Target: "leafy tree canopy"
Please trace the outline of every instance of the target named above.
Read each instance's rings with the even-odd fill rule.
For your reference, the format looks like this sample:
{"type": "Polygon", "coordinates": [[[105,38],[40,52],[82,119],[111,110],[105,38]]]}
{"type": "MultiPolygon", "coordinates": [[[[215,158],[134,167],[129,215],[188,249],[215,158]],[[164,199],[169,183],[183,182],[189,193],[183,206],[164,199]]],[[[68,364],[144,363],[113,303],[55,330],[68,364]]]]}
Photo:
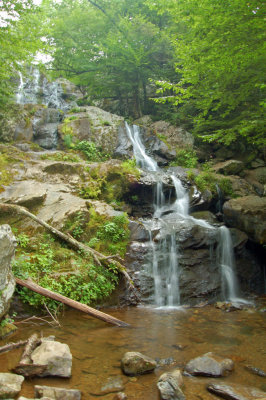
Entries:
{"type": "Polygon", "coordinates": [[[161,30],[158,22],[162,19],[152,12],[139,0],[134,2],[127,0],[92,2],[84,0],[74,2],[68,0],[61,4],[54,3],[50,41],[54,48],[53,58],[54,56],[53,68],[70,79],[78,85],[87,87],[90,95],[99,98],[110,98],[119,100],[121,113],[127,114],[131,107],[131,114],[139,116],[148,105],[147,86],[151,77],[166,76],[171,67],[169,62],[172,57],[171,44],[167,35],[161,30]]]}
{"type": "Polygon", "coordinates": [[[172,16],[172,22],[169,30],[175,50],[176,71],[181,77],[177,85],[170,82],[156,82],[159,86],[159,92],[167,94],[161,101],[169,101],[179,108],[181,114],[188,109],[194,126],[194,132],[208,141],[217,141],[228,145],[240,139],[259,146],[265,144],[263,115],[265,104],[263,97],[264,91],[265,45],[264,22],[263,18],[264,10],[264,3],[257,0],[248,1],[238,0],[232,0],[228,2],[217,0],[148,0],[147,4],[161,14],[166,12],[172,16]]]}

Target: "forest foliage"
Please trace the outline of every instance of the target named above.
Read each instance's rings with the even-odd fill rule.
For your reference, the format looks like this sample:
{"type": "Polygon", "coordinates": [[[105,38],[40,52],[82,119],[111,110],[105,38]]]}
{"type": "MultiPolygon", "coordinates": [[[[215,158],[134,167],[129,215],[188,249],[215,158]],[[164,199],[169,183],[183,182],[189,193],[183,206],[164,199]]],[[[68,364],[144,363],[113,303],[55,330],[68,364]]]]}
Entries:
{"type": "Polygon", "coordinates": [[[38,51],[49,54],[52,60],[46,67],[51,77],[66,77],[79,86],[84,96],[84,105],[96,100],[116,101],[121,115],[135,118],[148,113],[157,118],[167,119],[173,123],[182,125],[204,140],[219,142],[225,145],[242,142],[260,148],[265,144],[264,132],[265,86],[264,82],[265,48],[264,17],[265,3],[258,0],[231,0],[227,2],[216,0],[137,0],[66,0],[62,2],[45,0],[38,6],[31,0],[0,1],[1,34],[0,105],[3,110],[11,95],[15,72],[26,66],[38,51]]]}

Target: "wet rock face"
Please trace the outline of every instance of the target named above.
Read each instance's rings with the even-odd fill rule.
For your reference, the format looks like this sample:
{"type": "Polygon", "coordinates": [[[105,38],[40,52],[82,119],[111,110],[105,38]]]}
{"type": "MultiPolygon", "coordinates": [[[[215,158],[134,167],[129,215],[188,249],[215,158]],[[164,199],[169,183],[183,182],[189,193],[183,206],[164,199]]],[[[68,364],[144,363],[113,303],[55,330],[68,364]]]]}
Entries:
{"type": "Polygon", "coordinates": [[[8,312],[9,306],[13,293],[15,289],[15,280],[11,268],[11,261],[14,255],[15,251],[16,241],[14,236],[9,225],[2,225],[0,228],[0,319],[8,312]]]}
{"type": "Polygon", "coordinates": [[[62,118],[62,113],[58,110],[54,108],[41,108],[35,113],[33,121],[33,132],[34,130],[33,140],[42,147],[46,149],[52,149],[56,147],[57,143],[57,129],[58,125],[62,118]]]}
{"type": "Polygon", "coordinates": [[[145,374],[151,372],[156,368],[157,364],[155,360],[138,352],[129,352],[125,353],[121,361],[121,367],[124,373],[131,376],[145,374]]]}
{"type": "Polygon", "coordinates": [[[225,221],[230,226],[235,227],[243,231],[247,234],[250,239],[257,243],[262,244],[266,244],[266,227],[265,223],[266,215],[266,197],[251,196],[247,196],[242,198],[232,199],[225,203],[223,208],[225,221]]]}

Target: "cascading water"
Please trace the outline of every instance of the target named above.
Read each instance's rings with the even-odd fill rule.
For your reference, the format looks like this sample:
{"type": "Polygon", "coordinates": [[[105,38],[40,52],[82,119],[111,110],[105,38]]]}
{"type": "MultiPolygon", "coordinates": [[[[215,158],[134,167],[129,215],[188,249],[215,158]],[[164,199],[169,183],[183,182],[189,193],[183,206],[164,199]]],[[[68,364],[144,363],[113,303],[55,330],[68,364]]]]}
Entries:
{"type": "Polygon", "coordinates": [[[181,182],[177,177],[166,173],[168,180],[171,180],[175,189],[175,198],[174,202],[166,201],[163,191],[162,173],[155,160],[146,154],[145,148],[141,140],[139,127],[134,125],[131,128],[126,122],[126,128],[128,136],[132,143],[135,158],[138,166],[151,173],[153,173],[157,180],[154,192],[154,212],[152,220],[142,220],[143,224],[149,232],[150,238],[151,263],[150,270],[153,277],[154,287],[153,299],[149,299],[149,301],[160,307],[173,307],[180,306],[180,290],[179,285],[181,270],[179,263],[180,257],[177,238],[179,226],[174,223],[177,221],[187,224],[199,225],[216,237],[218,244],[216,252],[218,265],[220,270],[222,292],[223,300],[244,302],[238,296],[238,285],[234,270],[234,262],[233,251],[229,229],[224,226],[220,227],[215,227],[204,220],[196,219],[189,215],[189,199],[188,194],[181,182]],[[160,232],[154,241],[153,232],[154,226],[159,223],[160,225],[160,232]]]}
{"type": "Polygon", "coordinates": [[[19,84],[16,96],[16,101],[18,104],[22,104],[24,92],[23,90],[24,88],[24,82],[22,73],[19,71],[18,70],[19,78],[19,84]]]}

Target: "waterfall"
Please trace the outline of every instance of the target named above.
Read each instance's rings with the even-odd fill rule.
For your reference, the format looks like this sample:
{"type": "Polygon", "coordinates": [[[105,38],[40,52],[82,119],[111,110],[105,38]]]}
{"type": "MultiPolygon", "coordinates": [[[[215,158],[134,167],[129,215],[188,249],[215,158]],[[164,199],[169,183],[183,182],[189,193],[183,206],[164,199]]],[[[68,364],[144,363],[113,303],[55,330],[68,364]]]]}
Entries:
{"type": "Polygon", "coordinates": [[[222,280],[221,279],[222,295],[224,300],[235,301],[239,301],[238,294],[238,284],[234,270],[234,259],[233,250],[230,232],[228,228],[222,225],[219,229],[219,244],[217,248],[218,256],[218,261],[220,265],[221,272],[221,276],[222,280]]]}
{"type": "MultiPolygon", "coordinates": [[[[172,180],[175,191],[175,198],[174,202],[166,202],[163,190],[162,174],[155,160],[148,156],[140,137],[140,129],[137,125],[129,126],[126,122],[126,128],[129,139],[132,143],[134,155],[138,166],[149,172],[153,173],[157,181],[155,186],[153,203],[154,209],[153,219],[148,221],[144,220],[142,221],[149,232],[150,238],[150,248],[151,254],[150,261],[151,267],[150,269],[154,284],[154,296],[152,301],[156,306],[163,307],[171,307],[180,306],[181,302],[180,297],[179,279],[182,272],[179,263],[179,249],[177,243],[178,227],[174,225],[176,220],[183,221],[187,224],[199,225],[217,237],[218,244],[216,252],[218,267],[220,270],[222,294],[224,301],[246,302],[238,297],[238,286],[234,268],[234,262],[233,249],[229,229],[224,226],[218,228],[209,224],[204,220],[196,219],[189,215],[189,197],[187,192],[180,181],[176,176],[167,174],[167,177],[172,180]],[[154,239],[152,233],[152,228],[155,221],[160,221],[161,227],[159,235],[154,239]]],[[[212,246],[209,251],[212,252],[212,246]]]]}
{"type": "Polygon", "coordinates": [[[18,104],[22,104],[22,100],[24,95],[24,82],[22,73],[19,71],[18,70],[19,78],[19,83],[18,90],[16,96],[16,101],[18,104]]]}
{"type": "Polygon", "coordinates": [[[138,166],[149,171],[157,171],[159,167],[158,166],[155,160],[154,160],[146,154],[145,148],[141,141],[140,136],[140,130],[138,126],[134,125],[131,128],[126,121],[125,123],[128,136],[132,143],[133,147],[134,154],[138,166]]]}

